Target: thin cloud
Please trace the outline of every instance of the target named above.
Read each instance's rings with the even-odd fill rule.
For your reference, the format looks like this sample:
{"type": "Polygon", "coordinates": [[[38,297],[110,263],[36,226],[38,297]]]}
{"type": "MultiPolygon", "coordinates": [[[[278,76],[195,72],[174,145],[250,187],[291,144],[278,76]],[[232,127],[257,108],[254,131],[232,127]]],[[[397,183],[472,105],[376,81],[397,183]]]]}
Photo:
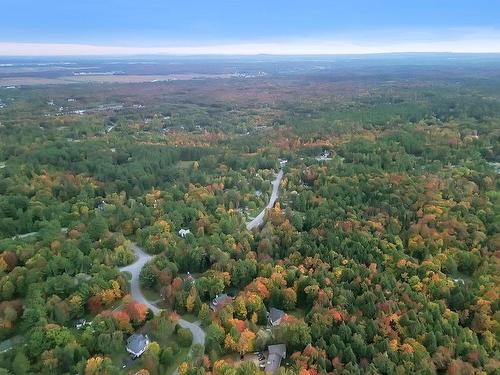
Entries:
{"type": "Polygon", "coordinates": [[[346,54],[363,54],[386,53],[421,52],[485,53],[500,53],[500,35],[491,34],[482,37],[475,35],[468,37],[442,40],[406,41],[400,39],[396,41],[376,41],[324,40],[309,39],[271,42],[250,42],[169,46],[145,47],[81,44],[33,43],[18,43],[0,42],[0,55],[7,56],[55,56],[72,55],[76,56],[93,55],[252,55],[261,54],[284,55],[346,54]]]}

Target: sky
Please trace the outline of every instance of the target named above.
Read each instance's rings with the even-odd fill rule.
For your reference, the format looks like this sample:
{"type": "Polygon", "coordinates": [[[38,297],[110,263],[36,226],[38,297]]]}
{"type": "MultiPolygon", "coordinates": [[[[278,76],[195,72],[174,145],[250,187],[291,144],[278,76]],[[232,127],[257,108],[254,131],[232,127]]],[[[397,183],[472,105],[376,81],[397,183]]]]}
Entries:
{"type": "Polygon", "coordinates": [[[500,0],[250,0],[21,0],[0,0],[1,17],[0,28],[0,55],[101,54],[211,54],[311,54],[409,52],[500,52],[500,0]]]}

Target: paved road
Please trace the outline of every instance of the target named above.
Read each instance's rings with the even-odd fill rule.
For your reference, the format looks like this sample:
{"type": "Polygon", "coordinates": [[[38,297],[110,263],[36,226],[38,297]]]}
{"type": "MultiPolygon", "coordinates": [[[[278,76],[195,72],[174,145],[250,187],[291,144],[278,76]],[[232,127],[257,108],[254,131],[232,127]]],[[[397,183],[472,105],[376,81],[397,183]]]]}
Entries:
{"type": "MultiPolygon", "coordinates": [[[[32,232],[23,234],[19,234],[12,237],[10,238],[13,240],[18,239],[22,239],[27,238],[31,236],[37,235],[39,233],[37,230],[36,232],[32,232]]],[[[68,228],[64,227],[65,228],[61,228],[61,232],[64,233],[66,233],[68,230],[68,228]]]]}
{"type": "Polygon", "coordinates": [[[283,169],[280,170],[276,177],[272,182],[273,187],[270,199],[266,207],[252,220],[247,224],[247,229],[252,230],[253,228],[261,226],[263,224],[265,215],[267,209],[273,207],[278,197],[279,193],[279,188],[281,181],[283,177],[283,169]]]}
{"type": "MultiPolygon", "coordinates": [[[[206,333],[205,332],[200,326],[200,321],[192,323],[187,321],[183,319],[179,319],[178,323],[181,327],[189,329],[192,332],[193,336],[193,344],[200,344],[204,346],[206,333]]],[[[179,370],[177,367],[172,374],[173,375],[179,375],[179,370]]]]}
{"type": "Polygon", "coordinates": [[[154,314],[158,314],[160,310],[157,306],[147,300],[144,296],[140,288],[139,278],[141,270],[146,263],[154,257],[144,252],[137,244],[133,243],[132,245],[132,249],[137,258],[135,262],[127,266],[120,268],[120,272],[126,272],[130,273],[132,277],[130,281],[131,285],[131,292],[132,298],[136,301],[145,305],[152,310],[154,314]]]}
{"type": "MultiPolygon", "coordinates": [[[[142,269],[147,262],[154,257],[144,252],[145,251],[133,242],[132,248],[137,258],[135,262],[127,266],[120,268],[120,272],[127,272],[131,274],[131,294],[133,299],[138,302],[145,304],[148,308],[152,310],[154,314],[158,314],[162,310],[156,306],[156,305],[145,298],[140,287],[139,277],[142,269]]],[[[193,344],[200,344],[204,345],[206,334],[200,326],[200,322],[191,323],[183,319],[179,319],[178,323],[181,327],[189,329],[193,335],[193,344]]]]}
{"type": "Polygon", "coordinates": [[[183,319],[179,319],[178,323],[181,327],[189,329],[193,334],[193,344],[200,344],[204,346],[206,333],[205,332],[200,326],[200,322],[199,321],[192,323],[187,321],[183,319]]]}

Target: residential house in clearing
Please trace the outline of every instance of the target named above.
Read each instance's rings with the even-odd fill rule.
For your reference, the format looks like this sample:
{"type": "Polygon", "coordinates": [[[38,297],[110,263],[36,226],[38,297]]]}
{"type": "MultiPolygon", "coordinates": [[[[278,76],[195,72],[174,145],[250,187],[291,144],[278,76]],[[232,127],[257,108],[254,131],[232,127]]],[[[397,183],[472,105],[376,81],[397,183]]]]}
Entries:
{"type": "Polygon", "coordinates": [[[281,361],[286,358],[286,344],[277,344],[275,345],[270,345],[268,348],[268,356],[265,367],[265,374],[276,374],[281,365],[281,361]]]}
{"type": "Polygon", "coordinates": [[[142,355],[146,350],[149,344],[149,339],[147,335],[139,334],[132,334],[127,340],[127,346],[126,348],[128,353],[130,353],[133,358],[136,358],[142,355]]]}
{"type": "Polygon", "coordinates": [[[321,161],[327,161],[332,160],[331,153],[325,150],[319,157],[316,157],[316,160],[321,161]]]}
{"type": "Polygon", "coordinates": [[[227,304],[231,302],[232,302],[232,297],[226,294],[222,294],[220,295],[216,295],[216,297],[212,300],[210,304],[210,308],[214,311],[217,311],[227,304]]]}
{"type": "Polygon", "coordinates": [[[270,325],[273,326],[279,326],[282,320],[285,315],[285,312],[282,310],[274,308],[271,308],[268,314],[268,320],[270,325]]]}
{"type": "Polygon", "coordinates": [[[101,201],[98,206],[99,207],[97,207],[99,211],[104,211],[106,208],[106,202],[103,200],[101,200],[101,201]]]}
{"type": "Polygon", "coordinates": [[[91,321],[88,322],[84,319],[80,319],[76,322],[75,327],[76,329],[81,330],[79,329],[83,329],[87,326],[91,326],[93,322],[91,321]]]}
{"type": "Polygon", "coordinates": [[[180,229],[178,232],[179,236],[183,238],[184,238],[189,234],[191,233],[190,229],[180,229]]]}

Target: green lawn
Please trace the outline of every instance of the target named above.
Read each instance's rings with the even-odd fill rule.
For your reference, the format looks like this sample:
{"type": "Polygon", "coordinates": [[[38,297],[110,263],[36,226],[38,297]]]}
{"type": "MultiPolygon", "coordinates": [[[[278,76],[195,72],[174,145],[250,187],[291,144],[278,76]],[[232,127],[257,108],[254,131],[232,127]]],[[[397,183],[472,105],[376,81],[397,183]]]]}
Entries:
{"type": "Polygon", "coordinates": [[[183,362],[187,360],[190,348],[183,348],[181,347],[179,351],[174,357],[171,365],[166,368],[164,373],[167,374],[172,374],[179,365],[183,362]]]}
{"type": "Polygon", "coordinates": [[[153,302],[157,301],[162,298],[161,297],[159,293],[159,292],[156,291],[148,288],[141,288],[141,290],[144,296],[148,301],[153,302]]]}
{"type": "Polygon", "coordinates": [[[182,318],[187,321],[192,323],[198,320],[198,317],[193,314],[187,313],[183,315],[182,314],[182,318]]]}
{"type": "MultiPolygon", "coordinates": [[[[123,370],[124,373],[133,372],[143,368],[143,364],[141,358],[137,358],[136,360],[132,360],[130,356],[126,351],[125,342],[124,343],[123,349],[116,353],[112,353],[108,355],[116,366],[123,370]],[[123,364],[126,364],[126,368],[122,369],[123,364]]],[[[174,333],[166,340],[166,344],[159,347],[168,347],[173,341],[178,345],[179,349],[178,353],[174,355],[172,362],[168,367],[161,366],[161,374],[172,374],[179,364],[188,359],[190,348],[185,348],[180,346],[174,333]]],[[[149,334],[150,327],[147,325],[142,328],[138,331],[149,334]]]]}
{"type": "Polygon", "coordinates": [[[193,167],[194,161],[179,161],[177,164],[180,169],[188,169],[193,167]]]}
{"type": "Polygon", "coordinates": [[[307,313],[308,312],[303,309],[299,308],[297,308],[292,311],[286,312],[288,314],[292,316],[293,316],[298,319],[303,319],[306,315],[307,313]]]}

